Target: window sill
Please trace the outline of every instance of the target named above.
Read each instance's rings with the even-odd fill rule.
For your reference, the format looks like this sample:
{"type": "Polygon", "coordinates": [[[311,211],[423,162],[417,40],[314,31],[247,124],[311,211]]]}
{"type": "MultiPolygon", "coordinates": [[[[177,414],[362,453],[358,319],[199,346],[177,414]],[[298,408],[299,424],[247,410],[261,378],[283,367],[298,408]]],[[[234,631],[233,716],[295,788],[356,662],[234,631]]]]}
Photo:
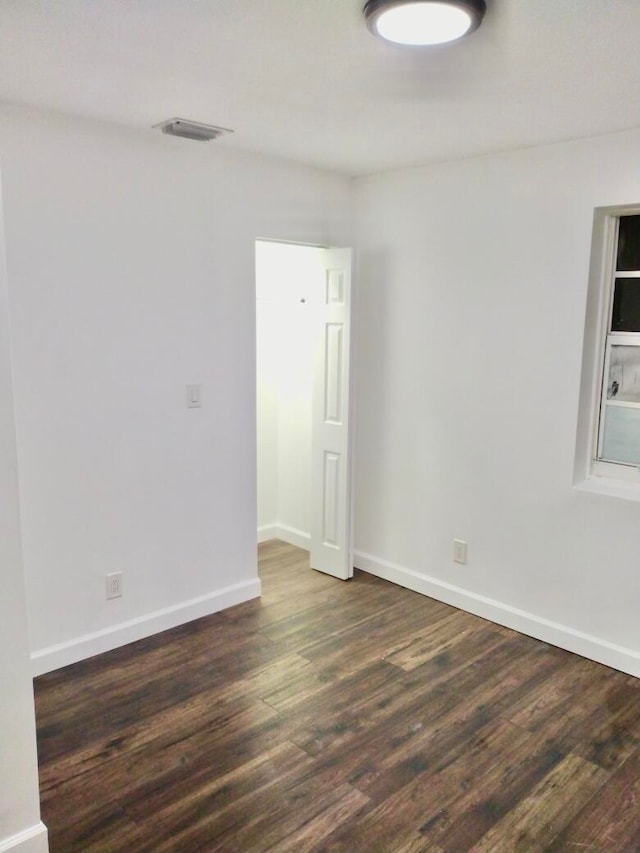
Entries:
{"type": "Polygon", "coordinates": [[[640,482],[632,482],[599,476],[591,475],[584,480],[574,485],[574,489],[584,492],[640,502],[640,482]]]}

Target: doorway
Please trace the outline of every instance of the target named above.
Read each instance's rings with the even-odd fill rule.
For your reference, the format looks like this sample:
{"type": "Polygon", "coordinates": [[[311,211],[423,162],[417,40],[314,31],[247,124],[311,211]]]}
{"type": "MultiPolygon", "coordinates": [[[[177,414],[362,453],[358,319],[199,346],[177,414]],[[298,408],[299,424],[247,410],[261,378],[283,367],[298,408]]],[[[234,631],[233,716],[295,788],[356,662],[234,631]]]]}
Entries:
{"type": "Polygon", "coordinates": [[[351,547],[350,337],[351,303],[351,254],[349,250],[256,240],[257,453],[258,541],[280,539],[310,551],[310,566],[346,580],[353,574],[351,547]]]}

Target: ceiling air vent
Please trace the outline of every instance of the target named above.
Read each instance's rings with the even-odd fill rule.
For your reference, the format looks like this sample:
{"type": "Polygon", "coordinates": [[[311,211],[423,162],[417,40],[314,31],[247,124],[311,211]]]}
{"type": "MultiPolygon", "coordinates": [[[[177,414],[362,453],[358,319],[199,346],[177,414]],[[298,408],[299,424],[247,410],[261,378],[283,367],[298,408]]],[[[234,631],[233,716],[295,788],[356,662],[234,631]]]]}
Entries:
{"type": "Polygon", "coordinates": [[[230,129],[218,127],[179,118],[172,118],[153,126],[156,128],[160,128],[163,133],[180,137],[201,141],[210,141],[224,134],[233,133],[230,129]]]}

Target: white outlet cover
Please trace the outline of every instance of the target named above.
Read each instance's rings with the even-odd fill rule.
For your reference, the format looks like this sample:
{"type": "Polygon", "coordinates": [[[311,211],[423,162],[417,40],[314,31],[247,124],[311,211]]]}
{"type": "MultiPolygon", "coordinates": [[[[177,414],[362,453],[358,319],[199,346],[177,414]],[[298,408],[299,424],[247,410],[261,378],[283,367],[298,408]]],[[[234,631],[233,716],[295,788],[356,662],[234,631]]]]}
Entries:
{"type": "Polygon", "coordinates": [[[454,539],[453,544],[453,557],[455,563],[462,564],[467,564],[467,542],[462,540],[454,539]]]}
{"type": "Polygon", "coordinates": [[[108,600],[120,597],[122,596],[122,580],[123,582],[122,572],[118,572],[114,573],[106,574],[106,596],[108,600]]]}

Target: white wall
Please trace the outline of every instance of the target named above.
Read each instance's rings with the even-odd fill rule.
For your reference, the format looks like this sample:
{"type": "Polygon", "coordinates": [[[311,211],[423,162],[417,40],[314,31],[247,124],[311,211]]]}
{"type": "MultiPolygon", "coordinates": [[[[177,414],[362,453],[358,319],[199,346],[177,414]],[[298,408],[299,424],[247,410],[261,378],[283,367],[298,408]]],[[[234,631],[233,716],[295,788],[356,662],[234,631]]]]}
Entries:
{"type": "Polygon", "coordinates": [[[257,520],[259,541],[274,538],[278,515],[278,380],[280,363],[278,349],[273,344],[277,339],[279,329],[278,302],[257,296],[256,305],[256,330],[257,412],[257,520]]]}
{"type": "Polygon", "coordinates": [[[0,120],[0,140],[5,164],[5,201],[10,301],[14,325],[15,393],[28,611],[36,671],[42,671],[259,594],[256,565],[254,242],[257,237],[341,243],[351,239],[350,182],[318,171],[224,150],[224,143],[202,144],[50,115],[7,109],[0,120]],[[105,573],[124,571],[124,597],[108,603],[105,598],[105,573]],[[185,383],[202,382],[203,407],[186,409],[185,383]]]}
{"type": "Polygon", "coordinates": [[[273,243],[258,243],[256,249],[258,424],[258,538],[276,536],[308,548],[310,525],[311,453],[311,414],[316,336],[319,328],[323,280],[323,250],[308,246],[296,246],[273,243]]]}
{"type": "Polygon", "coordinates": [[[638,614],[640,603],[640,503],[578,492],[572,485],[593,207],[640,201],[639,131],[616,135],[382,175],[356,181],[359,264],[356,532],[357,564],[421,590],[640,674],[638,614]],[[452,564],[453,537],[469,541],[469,565],[452,564]]]}
{"type": "Polygon", "coordinates": [[[0,621],[2,641],[0,645],[0,772],[0,849],[26,853],[43,853],[48,849],[45,828],[40,822],[33,695],[30,670],[26,609],[21,554],[17,468],[9,339],[9,322],[5,265],[4,230],[0,203],[0,508],[0,565],[2,569],[2,593],[0,597],[0,621]]]}

